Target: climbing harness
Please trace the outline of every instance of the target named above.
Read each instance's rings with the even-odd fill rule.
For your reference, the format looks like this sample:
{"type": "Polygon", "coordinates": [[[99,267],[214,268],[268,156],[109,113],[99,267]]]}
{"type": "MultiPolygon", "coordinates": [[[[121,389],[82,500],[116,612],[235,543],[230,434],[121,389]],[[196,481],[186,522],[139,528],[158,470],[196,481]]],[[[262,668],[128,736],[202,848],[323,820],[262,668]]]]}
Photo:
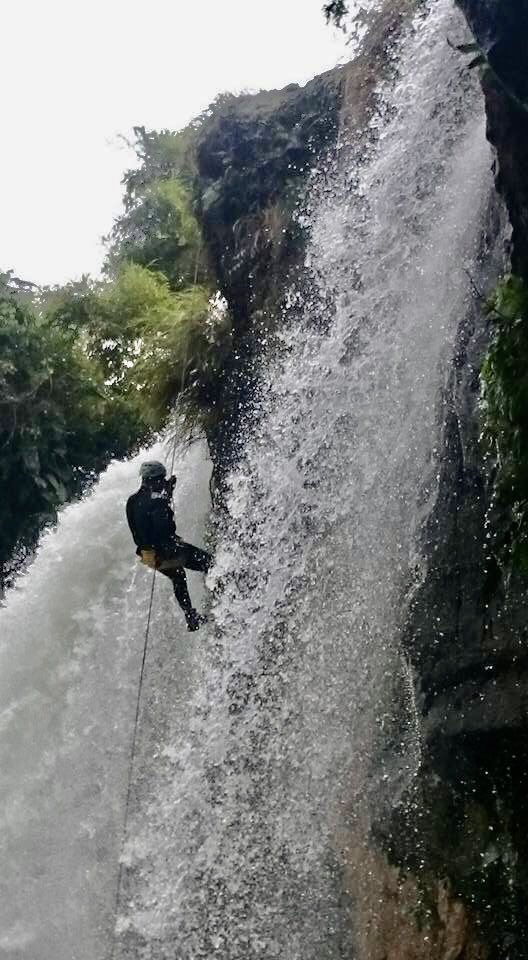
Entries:
{"type": "Polygon", "coordinates": [[[156,554],[154,550],[148,550],[142,549],[140,559],[143,564],[149,567],[154,570],[158,570],[156,554]]]}
{"type": "MultiPolygon", "coordinates": [[[[142,551],[142,562],[153,569],[147,620],[144,639],[143,650],[138,689],[131,751],[128,770],[127,789],[119,862],[114,911],[114,926],[111,949],[110,960],[114,960],[116,943],[116,926],[120,899],[123,874],[123,863],[122,854],[126,839],[132,786],[132,779],[136,750],[142,689],[143,685],[148,646],[156,577],[155,555],[153,551],[142,551]],[[144,558],[145,553],[150,555],[144,558]]],[[[173,474],[177,447],[177,443],[175,438],[172,455],[171,474],[173,474]]]]}

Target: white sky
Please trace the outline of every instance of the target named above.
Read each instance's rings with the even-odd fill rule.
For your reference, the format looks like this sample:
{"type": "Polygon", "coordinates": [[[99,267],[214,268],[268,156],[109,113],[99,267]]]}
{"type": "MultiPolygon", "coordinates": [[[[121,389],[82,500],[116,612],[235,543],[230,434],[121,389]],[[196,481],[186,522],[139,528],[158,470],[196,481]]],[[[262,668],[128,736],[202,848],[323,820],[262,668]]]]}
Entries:
{"type": "Polygon", "coordinates": [[[202,110],[220,91],[280,87],[292,82],[303,82],[344,58],[344,37],[326,26],[321,10],[324,0],[118,0],[3,0],[0,87],[3,101],[0,116],[0,270],[12,268],[19,277],[38,283],[58,283],[99,269],[102,252],[100,242],[121,207],[121,175],[132,159],[116,138],[119,133],[129,134],[134,124],[177,129],[202,110]]]}

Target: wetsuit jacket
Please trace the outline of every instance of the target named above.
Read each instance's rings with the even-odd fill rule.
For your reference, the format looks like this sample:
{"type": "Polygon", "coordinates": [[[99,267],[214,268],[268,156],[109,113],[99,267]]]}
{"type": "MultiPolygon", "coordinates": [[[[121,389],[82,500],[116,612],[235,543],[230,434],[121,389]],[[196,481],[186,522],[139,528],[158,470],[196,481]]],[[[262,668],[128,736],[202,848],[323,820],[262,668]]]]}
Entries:
{"type": "Polygon", "coordinates": [[[128,499],[126,507],[127,518],[138,553],[143,549],[152,549],[161,557],[170,557],[179,539],[176,532],[176,526],[169,498],[169,494],[165,491],[155,491],[143,485],[139,490],[128,499]]]}

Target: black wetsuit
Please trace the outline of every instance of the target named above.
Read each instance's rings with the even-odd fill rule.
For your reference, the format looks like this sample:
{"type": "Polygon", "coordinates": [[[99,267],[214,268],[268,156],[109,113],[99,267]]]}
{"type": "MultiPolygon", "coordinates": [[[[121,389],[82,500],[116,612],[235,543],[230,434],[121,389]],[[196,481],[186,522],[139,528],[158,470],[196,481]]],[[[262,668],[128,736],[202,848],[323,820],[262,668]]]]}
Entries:
{"type": "Polygon", "coordinates": [[[184,541],[178,536],[167,485],[158,486],[143,484],[141,488],[128,499],[126,507],[127,520],[139,555],[145,550],[155,551],[157,569],[172,581],[176,599],[186,614],[194,609],[189,595],[184,567],[192,570],[207,572],[213,559],[210,554],[184,541]]]}

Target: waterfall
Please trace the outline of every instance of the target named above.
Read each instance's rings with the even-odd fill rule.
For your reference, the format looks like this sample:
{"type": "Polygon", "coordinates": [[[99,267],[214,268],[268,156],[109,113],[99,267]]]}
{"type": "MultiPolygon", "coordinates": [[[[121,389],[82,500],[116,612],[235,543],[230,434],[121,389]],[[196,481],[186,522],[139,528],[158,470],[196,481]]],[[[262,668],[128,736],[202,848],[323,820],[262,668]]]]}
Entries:
{"type": "MultiPolygon", "coordinates": [[[[229,486],[228,519],[220,520],[209,627],[181,640],[170,598],[158,605],[133,792],[116,929],[116,959],[329,960],[353,956],[354,903],[346,884],[348,840],[373,804],[397,802],[419,764],[419,736],[407,668],[400,649],[404,592],[417,575],[417,538],[436,495],[442,397],[459,325],[471,296],[467,271],[475,264],[492,183],[484,117],[476,81],[445,39],[463,35],[462,20],[449,0],[432,0],[421,8],[394,56],[394,76],[381,87],[362,158],[356,144],[342,142],[337,160],[315,178],[306,216],[310,231],[304,286],[291,290],[278,352],[262,364],[256,423],[229,486]]],[[[147,584],[132,579],[121,501],[136,467],[114,464],[90,499],[65,511],[57,532],[46,536],[33,569],[1,614],[5,682],[2,749],[10,750],[6,799],[11,890],[2,893],[3,937],[14,957],[32,958],[37,937],[40,960],[107,957],[120,833],[124,779],[147,584]]],[[[186,464],[190,486],[197,462],[186,464]]]]}
{"type": "Polygon", "coordinates": [[[418,534],[436,496],[442,389],[447,380],[457,330],[471,298],[469,272],[475,264],[491,189],[490,158],[478,85],[445,40],[463,35],[462,21],[449,0],[435,0],[422,8],[396,53],[394,78],[379,90],[379,108],[366,135],[366,156],[361,160],[355,144],[342,143],[337,163],[315,178],[307,217],[311,231],[304,287],[290,292],[291,314],[286,310],[279,354],[262,365],[257,423],[230,482],[229,516],[220,533],[212,582],[217,589],[188,728],[174,731],[155,770],[146,755],[142,774],[156,784],[137,812],[127,850],[127,885],[118,925],[121,956],[200,958],[318,960],[353,955],[354,904],[347,888],[347,839],[364,824],[369,805],[396,802],[419,764],[419,734],[399,639],[404,616],[402,596],[416,576],[418,534]]]}
{"type": "MultiPolygon", "coordinates": [[[[44,534],[35,561],[8,596],[6,606],[0,610],[0,737],[0,957],[39,960],[102,960],[107,957],[113,924],[117,872],[122,836],[127,774],[151,576],[136,560],[124,513],[125,500],[138,486],[139,456],[129,462],[111,464],[96,488],[83,502],[65,508],[56,529],[44,534]]],[[[162,659],[152,687],[148,666],[144,699],[166,695],[174,712],[179,686],[190,673],[193,649],[165,578],[157,577],[152,632],[155,637],[152,660],[162,659]]],[[[200,543],[209,503],[208,477],[203,449],[195,448],[184,458],[175,497],[182,535],[200,543]]],[[[191,574],[191,594],[201,601],[202,577],[191,574]]],[[[171,461],[161,444],[148,454],[171,461]]]]}

